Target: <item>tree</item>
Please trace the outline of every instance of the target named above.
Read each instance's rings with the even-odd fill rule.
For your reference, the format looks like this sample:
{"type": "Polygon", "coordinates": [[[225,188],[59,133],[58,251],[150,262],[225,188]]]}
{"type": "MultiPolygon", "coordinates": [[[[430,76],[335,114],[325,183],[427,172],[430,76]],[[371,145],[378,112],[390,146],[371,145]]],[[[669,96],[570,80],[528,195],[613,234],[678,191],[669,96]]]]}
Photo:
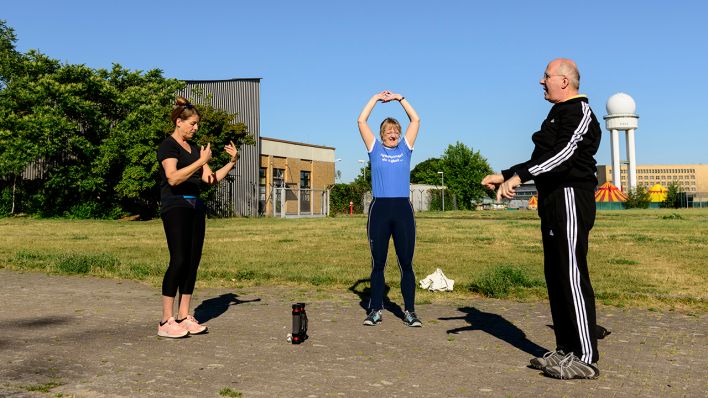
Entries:
{"type": "MultiPolygon", "coordinates": [[[[83,65],[63,64],[36,51],[20,54],[14,50],[15,33],[0,20],[0,113],[0,188],[3,192],[0,200],[5,201],[9,184],[13,192],[11,211],[15,210],[14,191],[22,192],[23,211],[44,216],[101,217],[115,217],[128,213],[150,216],[156,214],[158,199],[158,166],[156,156],[157,145],[173,130],[169,116],[177,92],[185,86],[179,80],[163,78],[161,70],[130,71],[115,63],[111,70],[93,69],[83,65]],[[41,181],[21,181],[22,172],[31,164],[43,168],[41,181]]],[[[218,148],[233,140],[237,145],[254,142],[245,125],[235,122],[235,116],[206,105],[199,107],[202,114],[198,143],[212,142],[215,162],[226,162],[226,156],[218,148]]]]}
{"type": "Polygon", "coordinates": [[[439,171],[443,171],[441,159],[439,158],[429,158],[417,164],[411,172],[410,179],[411,183],[435,185],[441,185],[441,177],[438,173],[439,171]]]}
{"type": "Polygon", "coordinates": [[[474,209],[473,202],[487,195],[487,191],[480,183],[483,177],[493,172],[487,161],[479,152],[472,149],[460,142],[456,142],[456,144],[448,146],[440,160],[444,174],[445,184],[449,191],[453,194],[457,196],[458,203],[458,207],[462,209],[474,209]]]}
{"type": "Polygon", "coordinates": [[[682,199],[685,198],[685,194],[682,191],[680,185],[676,181],[672,181],[667,188],[667,192],[665,200],[661,204],[661,208],[677,208],[681,207],[682,203],[682,199]]]}
{"type": "Polygon", "coordinates": [[[645,209],[649,207],[650,201],[650,195],[645,186],[637,186],[636,188],[628,191],[627,194],[627,198],[624,203],[625,209],[636,208],[645,209]]]}

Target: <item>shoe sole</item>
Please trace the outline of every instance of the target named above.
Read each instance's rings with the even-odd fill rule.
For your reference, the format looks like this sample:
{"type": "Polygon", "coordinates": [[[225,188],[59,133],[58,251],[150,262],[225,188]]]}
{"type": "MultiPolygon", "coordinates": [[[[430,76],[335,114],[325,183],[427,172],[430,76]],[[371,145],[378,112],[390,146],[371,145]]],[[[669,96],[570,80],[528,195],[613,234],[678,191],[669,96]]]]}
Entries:
{"type": "Polygon", "coordinates": [[[380,321],[378,322],[373,323],[375,322],[366,322],[366,320],[363,324],[363,325],[368,326],[375,326],[383,322],[380,321]]]}
{"type": "Polygon", "coordinates": [[[422,327],[422,323],[418,323],[410,324],[404,322],[405,325],[409,327],[422,327]]]}
{"type": "Polygon", "coordinates": [[[595,380],[599,378],[599,374],[589,377],[578,376],[570,378],[555,376],[557,375],[550,374],[546,372],[542,373],[548,377],[560,380],[573,380],[577,379],[590,380],[595,380]]]}
{"type": "Polygon", "coordinates": [[[535,363],[530,362],[529,365],[530,368],[537,370],[543,370],[545,367],[546,366],[538,365],[533,364],[535,363]]]}
{"type": "Polygon", "coordinates": [[[196,335],[207,334],[208,332],[208,327],[203,330],[199,332],[189,332],[189,335],[196,335]]]}
{"type": "Polygon", "coordinates": [[[183,338],[188,336],[191,334],[188,332],[183,335],[171,335],[167,333],[162,332],[158,332],[158,336],[161,337],[175,339],[183,338]]]}

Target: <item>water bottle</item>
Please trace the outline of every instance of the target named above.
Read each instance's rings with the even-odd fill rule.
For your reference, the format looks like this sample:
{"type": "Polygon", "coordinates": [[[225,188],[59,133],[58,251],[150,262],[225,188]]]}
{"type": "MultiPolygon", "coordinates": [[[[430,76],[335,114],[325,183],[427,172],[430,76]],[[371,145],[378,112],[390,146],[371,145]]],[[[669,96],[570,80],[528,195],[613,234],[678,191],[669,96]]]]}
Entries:
{"type": "Polygon", "coordinates": [[[299,344],[303,342],[308,338],[307,334],[307,330],[308,322],[306,313],[305,308],[305,303],[296,303],[292,305],[292,331],[291,340],[292,344],[299,344]]]}

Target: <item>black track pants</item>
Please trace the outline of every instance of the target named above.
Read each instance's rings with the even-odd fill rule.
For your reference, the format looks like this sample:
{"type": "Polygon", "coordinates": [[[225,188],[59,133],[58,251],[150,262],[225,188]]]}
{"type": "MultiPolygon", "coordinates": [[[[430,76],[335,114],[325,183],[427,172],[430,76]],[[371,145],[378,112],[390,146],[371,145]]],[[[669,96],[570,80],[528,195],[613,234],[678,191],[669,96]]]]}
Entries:
{"type": "Polygon", "coordinates": [[[205,234],[205,212],[203,206],[198,205],[194,208],[180,207],[172,208],[162,215],[162,219],[170,255],[170,263],[163,279],[162,290],[162,296],[175,297],[178,289],[181,294],[193,294],[198,268],[200,262],[205,234]]]}
{"type": "Polygon", "coordinates": [[[415,246],[416,229],[413,209],[408,198],[374,198],[369,208],[367,231],[372,257],[371,286],[371,293],[369,308],[375,310],[383,308],[383,300],[385,285],[384,270],[386,263],[390,239],[392,235],[401,275],[401,292],[404,300],[405,310],[414,311],[416,281],[412,265],[415,246]]]}
{"type": "Polygon", "coordinates": [[[560,188],[550,193],[539,196],[539,212],[543,237],[544,259],[544,269],[554,327],[557,348],[567,353],[572,352],[585,363],[595,363],[600,358],[597,349],[595,298],[588,271],[587,258],[589,233],[594,224],[596,209],[593,191],[574,188],[560,188]]]}

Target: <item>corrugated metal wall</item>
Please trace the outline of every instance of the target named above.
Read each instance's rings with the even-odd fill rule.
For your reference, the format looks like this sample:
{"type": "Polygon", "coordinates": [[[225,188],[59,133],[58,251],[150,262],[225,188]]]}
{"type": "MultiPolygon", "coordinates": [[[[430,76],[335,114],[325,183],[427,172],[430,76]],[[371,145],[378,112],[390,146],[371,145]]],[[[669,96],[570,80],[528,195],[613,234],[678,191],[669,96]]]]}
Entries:
{"type": "Polygon", "coordinates": [[[228,177],[218,185],[218,190],[215,200],[209,204],[210,210],[218,216],[226,217],[231,216],[258,216],[258,177],[260,149],[260,78],[251,78],[247,79],[184,81],[188,84],[181,95],[196,103],[203,102],[203,96],[211,94],[211,104],[215,107],[236,115],[236,120],[245,124],[257,145],[245,145],[240,148],[240,159],[235,168],[230,172],[228,177]]]}

